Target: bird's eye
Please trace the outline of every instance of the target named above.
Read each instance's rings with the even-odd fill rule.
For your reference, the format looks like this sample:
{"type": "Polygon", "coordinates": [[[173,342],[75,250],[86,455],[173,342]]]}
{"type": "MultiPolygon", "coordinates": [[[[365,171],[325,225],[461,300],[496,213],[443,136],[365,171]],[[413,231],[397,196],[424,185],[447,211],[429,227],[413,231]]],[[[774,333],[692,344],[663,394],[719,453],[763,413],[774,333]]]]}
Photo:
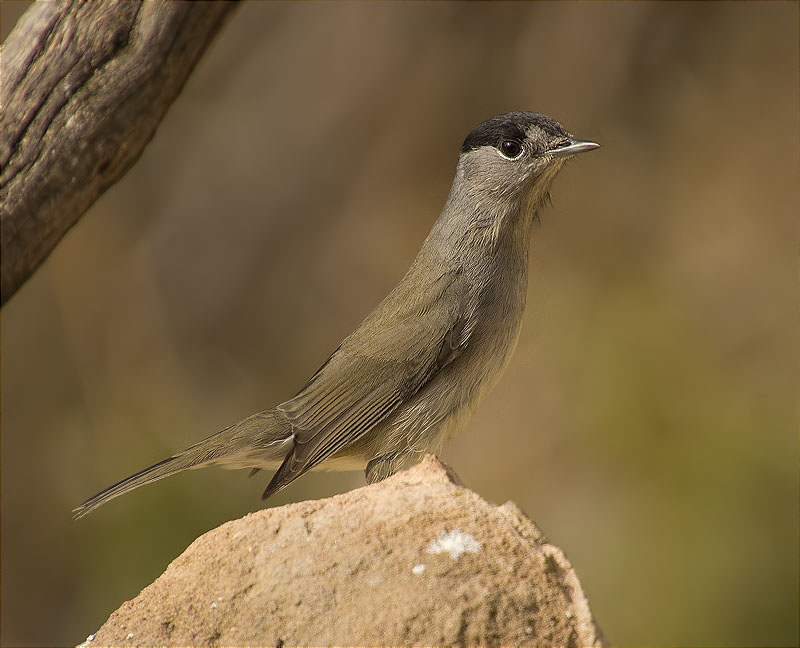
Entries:
{"type": "Polygon", "coordinates": [[[499,143],[498,149],[502,156],[508,159],[514,160],[520,157],[523,151],[521,144],[515,140],[504,140],[499,143]]]}

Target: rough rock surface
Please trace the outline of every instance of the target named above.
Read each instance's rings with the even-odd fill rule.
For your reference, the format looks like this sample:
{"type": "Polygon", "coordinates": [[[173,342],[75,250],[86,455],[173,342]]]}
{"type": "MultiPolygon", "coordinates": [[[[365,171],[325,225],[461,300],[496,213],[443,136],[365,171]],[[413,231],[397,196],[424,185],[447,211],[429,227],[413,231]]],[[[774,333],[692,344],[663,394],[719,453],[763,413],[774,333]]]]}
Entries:
{"type": "Polygon", "coordinates": [[[136,598],[123,604],[85,646],[195,645],[515,645],[605,646],[577,577],[562,551],[551,544],[513,502],[494,507],[460,484],[455,474],[431,455],[421,463],[382,482],[324,500],[310,501],[255,512],[202,535],[136,598]]]}

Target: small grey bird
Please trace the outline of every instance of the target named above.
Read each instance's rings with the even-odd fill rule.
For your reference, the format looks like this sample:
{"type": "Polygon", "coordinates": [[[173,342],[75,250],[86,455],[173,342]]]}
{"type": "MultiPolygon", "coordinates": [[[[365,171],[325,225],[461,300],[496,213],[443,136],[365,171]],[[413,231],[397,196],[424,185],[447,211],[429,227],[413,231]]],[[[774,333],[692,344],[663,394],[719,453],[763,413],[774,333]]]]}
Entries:
{"type": "Polygon", "coordinates": [[[264,500],[313,468],[364,469],[369,484],[382,480],[425,452],[435,452],[463,428],[481,399],[497,381],[506,366],[517,341],[526,300],[529,233],[538,211],[548,200],[552,181],[569,156],[597,148],[597,143],[575,139],[554,119],[534,112],[512,112],[487,119],[469,134],[462,145],[451,191],[440,216],[405,276],[350,336],[346,338],[295,397],[273,408],[253,415],[101,491],[74,509],[76,519],[129,490],[187,469],[219,464],[228,468],[277,469],[263,494],[264,500]]]}

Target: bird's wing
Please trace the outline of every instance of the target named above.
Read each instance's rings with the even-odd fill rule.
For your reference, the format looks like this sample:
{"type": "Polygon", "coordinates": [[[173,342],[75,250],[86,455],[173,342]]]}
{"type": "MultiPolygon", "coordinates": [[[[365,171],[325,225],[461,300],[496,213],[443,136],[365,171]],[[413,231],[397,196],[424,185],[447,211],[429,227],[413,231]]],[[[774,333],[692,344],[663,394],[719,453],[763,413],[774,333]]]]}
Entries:
{"type": "Polygon", "coordinates": [[[444,274],[426,290],[407,295],[400,284],[334,353],[295,397],[279,406],[293,426],[294,446],[264,492],[266,498],[344,447],[360,438],[418,391],[439,371],[453,360],[466,345],[474,323],[464,302],[463,277],[457,271],[444,274]]]}

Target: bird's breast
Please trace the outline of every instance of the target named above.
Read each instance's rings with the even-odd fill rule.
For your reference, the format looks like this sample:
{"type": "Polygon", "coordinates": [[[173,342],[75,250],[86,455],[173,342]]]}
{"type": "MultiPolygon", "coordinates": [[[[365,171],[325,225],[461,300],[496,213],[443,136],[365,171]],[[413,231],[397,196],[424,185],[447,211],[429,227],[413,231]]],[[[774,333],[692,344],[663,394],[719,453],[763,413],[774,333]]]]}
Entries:
{"type": "Polygon", "coordinates": [[[461,431],[482,399],[499,380],[511,357],[519,336],[527,289],[526,266],[497,264],[494,273],[486,279],[477,279],[484,284],[477,286],[472,316],[474,320],[471,334],[464,350],[438,374],[388,422],[399,442],[419,451],[437,451],[445,441],[461,431]]]}
{"type": "Polygon", "coordinates": [[[498,380],[507,366],[519,337],[527,290],[527,277],[526,268],[513,267],[498,269],[506,275],[499,275],[482,293],[476,315],[476,321],[468,347],[463,355],[461,365],[453,378],[467,396],[467,401],[477,403],[498,380]]]}

